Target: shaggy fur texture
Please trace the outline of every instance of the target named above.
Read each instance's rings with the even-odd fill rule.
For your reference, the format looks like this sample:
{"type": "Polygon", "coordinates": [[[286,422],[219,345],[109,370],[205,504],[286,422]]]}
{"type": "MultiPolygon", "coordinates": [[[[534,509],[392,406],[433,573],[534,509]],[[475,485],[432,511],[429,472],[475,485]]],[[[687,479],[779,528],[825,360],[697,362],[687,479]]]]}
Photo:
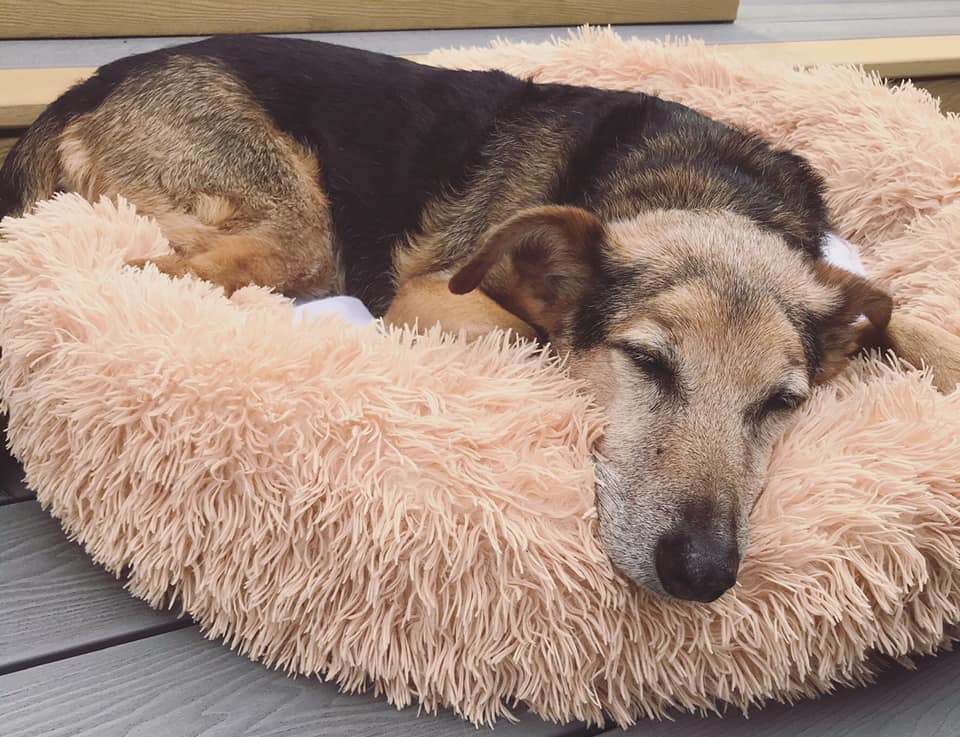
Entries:
{"type": "MultiPolygon", "coordinates": [[[[546,718],[600,720],[605,712],[622,725],[674,706],[707,709],[726,701],[742,707],[770,698],[791,699],[870,679],[876,656],[935,651],[960,619],[960,392],[942,395],[921,372],[868,359],[814,395],[775,450],[768,487],[752,514],[752,541],[737,588],[712,605],[668,601],[627,587],[611,570],[596,542],[590,450],[601,420],[558,367],[497,334],[471,346],[440,337],[347,328],[333,320],[294,325],[289,303],[258,288],[245,288],[228,300],[207,284],[123,267],[123,260],[162,253],[166,244],[156,227],[125,205],[62,196],[22,219],[5,221],[0,251],[0,389],[12,446],[45,507],[109,570],[130,569],[129,590],[153,604],[183,607],[214,637],[254,658],[295,673],[322,674],[351,690],[371,685],[397,704],[449,705],[471,720],[490,722],[521,701],[546,718]]],[[[868,271],[893,289],[905,306],[960,334],[960,119],[941,116],[930,96],[909,86],[891,89],[853,69],[827,68],[806,72],[742,62],[704,46],[624,42],[609,32],[586,32],[562,44],[437,53],[432,62],[461,67],[498,66],[536,79],[655,91],[802,151],[825,175],[839,232],[862,245],[868,271]]]]}

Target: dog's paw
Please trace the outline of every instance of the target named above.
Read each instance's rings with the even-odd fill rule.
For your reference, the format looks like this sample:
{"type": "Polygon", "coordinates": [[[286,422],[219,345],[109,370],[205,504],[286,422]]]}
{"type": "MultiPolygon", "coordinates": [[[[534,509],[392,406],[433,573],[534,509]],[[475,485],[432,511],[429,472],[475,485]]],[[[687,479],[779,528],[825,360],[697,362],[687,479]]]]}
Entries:
{"type": "Polygon", "coordinates": [[[179,277],[191,272],[187,261],[182,257],[176,254],[171,254],[153,258],[133,259],[126,260],[126,265],[136,269],[142,269],[148,264],[153,264],[161,272],[173,277],[179,277]]]}

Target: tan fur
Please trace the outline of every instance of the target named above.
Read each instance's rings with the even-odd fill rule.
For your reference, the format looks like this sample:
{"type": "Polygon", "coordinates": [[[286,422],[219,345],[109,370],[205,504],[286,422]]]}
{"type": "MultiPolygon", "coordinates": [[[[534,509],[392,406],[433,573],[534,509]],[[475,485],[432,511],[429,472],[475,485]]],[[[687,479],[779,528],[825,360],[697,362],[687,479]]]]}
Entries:
{"type": "Polygon", "coordinates": [[[285,283],[284,274],[288,273],[289,264],[287,255],[282,252],[280,244],[268,238],[260,238],[251,233],[228,234],[221,233],[205,238],[196,244],[192,255],[187,256],[176,253],[152,259],[132,260],[128,264],[141,268],[150,262],[163,272],[175,277],[191,274],[220,286],[229,294],[245,286],[252,284],[272,286],[277,283],[285,283]]]}
{"type": "Polygon", "coordinates": [[[417,325],[423,330],[439,323],[447,332],[462,333],[469,340],[477,339],[497,328],[508,329],[518,338],[533,340],[538,336],[533,327],[505,309],[481,291],[477,290],[461,295],[452,294],[448,286],[449,274],[443,273],[410,279],[401,285],[384,318],[386,324],[400,327],[417,325]]]}
{"type": "Polygon", "coordinates": [[[230,291],[251,282],[299,295],[318,295],[342,290],[343,277],[334,254],[329,204],[321,188],[317,158],[279,130],[238,81],[214,62],[174,57],[142,79],[135,76],[119,85],[98,108],[71,121],[59,138],[59,155],[66,185],[89,199],[122,195],[159,221],[176,254],[155,263],[173,276],[190,272],[211,280],[230,291]],[[209,120],[205,126],[187,123],[183,112],[209,120]],[[223,157],[228,141],[233,155],[223,157]]]}

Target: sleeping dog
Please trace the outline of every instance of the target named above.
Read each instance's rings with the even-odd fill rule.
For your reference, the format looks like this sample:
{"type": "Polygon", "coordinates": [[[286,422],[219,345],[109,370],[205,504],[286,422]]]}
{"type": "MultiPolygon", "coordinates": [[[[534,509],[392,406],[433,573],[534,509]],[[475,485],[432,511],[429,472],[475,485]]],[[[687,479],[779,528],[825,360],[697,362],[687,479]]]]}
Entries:
{"type": "Polygon", "coordinates": [[[55,101],[24,135],[0,171],[0,215],[18,214],[61,189],[92,197],[122,195],[158,221],[173,250],[152,263],[173,278],[191,274],[232,291],[249,284],[268,286],[293,296],[353,294],[391,322],[434,323],[473,335],[501,326],[550,344],[606,410],[608,425],[599,453],[597,499],[601,542],[616,568],[637,584],[675,597],[711,602],[734,584],[748,534],[747,518],[762,486],[772,443],[814,387],[837,373],[868,336],[883,336],[891,316],[892,298],[867,281],[825,263],[821,250],[829,225],[820,178],[802,158],[677,104],[648,95],[525,81],[499,72],[453,71],[322,43],[258,37],[222,37],[112,62],[55,101]]]}

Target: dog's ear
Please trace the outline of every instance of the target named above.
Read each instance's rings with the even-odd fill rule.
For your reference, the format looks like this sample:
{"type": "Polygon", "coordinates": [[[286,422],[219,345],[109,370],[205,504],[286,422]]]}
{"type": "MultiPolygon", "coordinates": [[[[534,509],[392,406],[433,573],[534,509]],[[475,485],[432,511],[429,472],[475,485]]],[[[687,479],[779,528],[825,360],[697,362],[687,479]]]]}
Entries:
{"type": "Polygon", "coordinates": [[[890,322],[894,302],[890,295],[865,278],[824,262],[819,262],[814,266],[818,280],[838,291],[838,300],[828,314],[817,321],[817,330],[822,346],[822,362],[815,379],[816,383],[823,383],[839,373],[846,365],[850,357],[863,348],[877,344],[885,333],[890,322]]]}
{"type": "Polygon", "coordinates": [[[451,277],[448,288],[455,294],[464,294],[479,287],[510,312],[542,330],[549,336],[560,329],[566,316],[572,312],[599,271],[601,247],[605,234],[602,222],[592,214],[580,208],[564,206],[544,206],[523,211],[485,234],[474,257],[451,277]]]}

